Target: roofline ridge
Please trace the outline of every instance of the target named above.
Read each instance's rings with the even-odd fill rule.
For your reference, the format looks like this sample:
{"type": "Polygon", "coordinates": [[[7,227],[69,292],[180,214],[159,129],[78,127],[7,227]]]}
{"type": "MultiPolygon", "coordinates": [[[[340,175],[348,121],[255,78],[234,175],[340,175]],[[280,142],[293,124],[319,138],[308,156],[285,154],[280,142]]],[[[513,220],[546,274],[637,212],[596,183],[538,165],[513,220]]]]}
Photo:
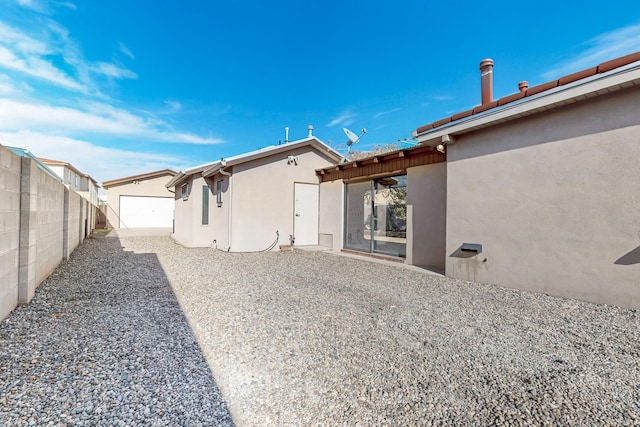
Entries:
{"type": "Polygon", "coordinates": [[[419,135],[432,130],[462,119],[476,115],[494,108],[503,106],[519,100],[528,98],[532,96],[547,92],[555,88],[579,82],[599,74],[605,74],[615,70],[620,70],[624,67],[640,61],[640,50],[630,54],[600,63],[597,66],[591,67],[562,76],[557,79],[549,81],[529,87],[524,91],[512,93],[485,104],[478,105],[468,110],[459,112],[453,115],[440,119],[417,128],[415,132],[419,135]],[[467,114],[470,110],[471,114],[467,114]]]}

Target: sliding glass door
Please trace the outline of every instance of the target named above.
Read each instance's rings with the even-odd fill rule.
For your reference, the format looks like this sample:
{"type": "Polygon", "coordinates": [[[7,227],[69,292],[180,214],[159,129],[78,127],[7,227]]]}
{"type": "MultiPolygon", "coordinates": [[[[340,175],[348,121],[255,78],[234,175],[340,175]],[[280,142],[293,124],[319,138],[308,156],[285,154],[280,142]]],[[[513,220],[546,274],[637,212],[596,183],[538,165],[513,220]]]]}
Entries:
{"type": "Polygon", "coordinates": [[[346,185],[345,222],[345,248],[400,257],[406,257],[406,206],[407,184],[406,174],[357,183],[350,183],[346,185]]]}
{"type": "Polygon", "coordinates": [[[371,201],[372,189],[371,181],[357,183],[350,183],[346,185],[345,222],[345,237],[344,248],[370,252],[372,248],[370,236],[370,228],[372,209],[371,201]]]}

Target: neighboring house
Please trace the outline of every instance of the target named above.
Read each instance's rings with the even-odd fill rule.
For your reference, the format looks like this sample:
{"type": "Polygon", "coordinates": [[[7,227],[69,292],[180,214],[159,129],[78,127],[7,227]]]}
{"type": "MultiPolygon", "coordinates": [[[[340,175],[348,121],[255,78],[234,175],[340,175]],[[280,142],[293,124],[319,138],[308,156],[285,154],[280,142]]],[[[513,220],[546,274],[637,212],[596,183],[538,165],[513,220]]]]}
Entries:
{"type": "MultiPolygon", "coordinates": [[[[601,303],[640,308],[640,209],[638,192],[640,180],[640,52],[532,87],[521,81],[518,93],[492,100],[493,60],[481,62],[482,105],[418,128],[415,133],[421,145],[415,149],[435,149],[446,154],[446,162],[407,168],[407,247],[407,263],[430,265],[422,258],[425,253],[441,254],[435,258],[450,277],[601,303]]],[[[356,170],[373,163],[367,158],[353,168],[346,164],[337,169],[327,168],[317,171],[321,179],[321,233],[333,234],[333,247],[348,248],[360,243],[352,229],[357,226],[366,234],[361,204],[371,202],[366,191],[376,191],[379,178],[361,188],[356,170]],[[332,213],[343,210],[344,216],[332,213]],[[343,241],[336,245],[336,236],[343,241]]],[[[375,252],[375,244],[362,249],[375,252]]],[[[390,160],[391,153],[382,159],[390,160]]]]}
{"type": "Polygon", "coordinates": [[[48,159],[39,157],[39,160],[46,165],[60,177],[65,185],[70,189],[79,193],[96,207],[98,204],[98,190],[99,186],[97,181],[89,175],[81,172],[70,163],[61,161],[48,159]]]}
{"type": "Polygon", "coordinates": [[[340,154],[313,136],[310,130],[308,138],[266,148],[195,167],[179,173],[167,184],[167,188],[175,188],[175,229],[172,237],[180,244],[193,247],[208,247],[213,246],[225,251],[242,252],[278,249],[278,245],[289,244],[293,238],[296,245],[318,245],[318,180],[314,170],[340,162],[340,154]]]}
{"type": "Polygon", "coordinates": [[[62,161],[43,158],[38,159],[61,178],[66,187],[78,193],[91,203],[90,208],[87,214],[88,227],[90,228],[89,232],[93,230],[97,215],[98,197],[98,190],[99,186],[97,181],[89,175],[80,171],[70,163],[62,161]]]}
{"type": "Polygon", "coordinates": [[[173,194],[164,185],[175,176],[177,172],[167,169],[147,173],[103,182],[102,186],[107,192],[106,218],[108,227],[115,229],[126,228],[171,228],[173,224],[174,211],[173,194]]]}

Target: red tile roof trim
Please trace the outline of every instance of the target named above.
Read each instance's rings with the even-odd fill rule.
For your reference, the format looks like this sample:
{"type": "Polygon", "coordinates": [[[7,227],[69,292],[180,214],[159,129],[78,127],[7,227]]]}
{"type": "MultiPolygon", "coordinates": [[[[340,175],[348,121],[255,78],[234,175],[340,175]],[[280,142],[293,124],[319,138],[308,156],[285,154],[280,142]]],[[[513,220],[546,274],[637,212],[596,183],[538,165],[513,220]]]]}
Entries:
{"type": "Polygon", "coordinates": [[[513,102],[522,98],[526,96],[526,91],[521,91],[504,97],[499,99],[498,102],[498,106],[500,106],[513,102]]]}
{"type": "Polygon", "coordinates": [[[562,77],[558,81],[558,85],[560,86],[571,83],[589,77],[593,76],[597,74],[597,67],[593,67],[588,69],[584,70],[562,77]]]}
{"type": "Polygon", "coordinates": [[[567,75],[555,80],[534,86],[529,88],[525,91],[512,94],[486,104],[477,106],[471,110],[464,111],[422,126],[415,131],[419,134],[455,121],[489,110],[498,106],[502,106],[520,99],[532,96],[560,86],[575,82],[595,75],[600,74],[640,61],[640,52],[636,52],[625,56],[601,63],[597,66],[567,75]]]}
{"type": "Polygon", "coordinates": [[[526,94],[527,96],[531,96],[554,88],[558,86],[558,79],[553,81],[541,84],[531,87],[527,89],[526,94]]]}
{"type": "Polygon", "coordinates": [[[469,110],[460,113],[458,113],[452,116],[452,121],[455,121],[472,115],[474,111],[471,109],[469,110]]]}

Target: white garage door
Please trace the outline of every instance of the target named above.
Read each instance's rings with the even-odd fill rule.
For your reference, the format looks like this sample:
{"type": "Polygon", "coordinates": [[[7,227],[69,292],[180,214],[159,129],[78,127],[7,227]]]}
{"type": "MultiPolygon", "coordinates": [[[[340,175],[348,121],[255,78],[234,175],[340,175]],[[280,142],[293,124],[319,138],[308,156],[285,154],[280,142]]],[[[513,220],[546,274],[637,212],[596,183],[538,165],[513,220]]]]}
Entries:
{"type": "Polygon", "coordinates": [[[174,198],[148,197],[120,196],[120,228],[148,228],[173,227],[174,209],[174,198]]]}

